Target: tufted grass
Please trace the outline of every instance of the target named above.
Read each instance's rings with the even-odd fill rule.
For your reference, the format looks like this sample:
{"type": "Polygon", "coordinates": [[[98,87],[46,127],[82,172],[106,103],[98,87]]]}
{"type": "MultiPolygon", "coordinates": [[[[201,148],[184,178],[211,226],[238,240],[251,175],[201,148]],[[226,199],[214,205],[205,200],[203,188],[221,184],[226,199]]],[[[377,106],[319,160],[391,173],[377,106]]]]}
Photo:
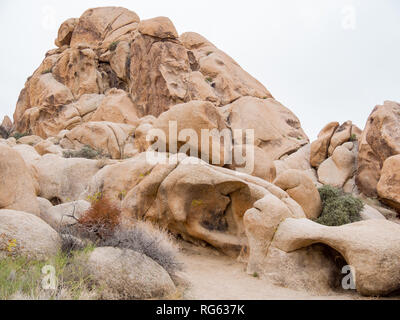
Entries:
{"type": "Polygon", "coordinates": [[[0,259],[0,300],[89,300],[97,298],[96,290],[86,270],[85,264],[88,254],[93,248],[89,246],[84,249],[70,254],[64,252],[60,252],[56,255],[45,261],[30,260],[26,258],[6,256],[0,259]],[[46,276],[43,272],[44,266],[50,266],[54,267],[57,282],[55,290],[47,290],[43,288],[42,283],[46,276]]]}

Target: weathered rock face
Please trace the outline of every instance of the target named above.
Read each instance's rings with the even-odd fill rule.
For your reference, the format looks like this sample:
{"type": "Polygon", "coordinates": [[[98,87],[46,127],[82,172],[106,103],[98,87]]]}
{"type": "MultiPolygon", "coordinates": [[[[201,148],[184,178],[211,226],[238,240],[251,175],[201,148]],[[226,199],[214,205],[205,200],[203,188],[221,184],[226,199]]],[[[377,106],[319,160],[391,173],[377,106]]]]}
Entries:
{"type": "Polygon", "coordinates": [[[116,89],[111,89],[103,100],[99,107],[96,111],[91,118],[91,121],[96,122],[106,121],[110,122],[128,124],[133,125],[137,125],[140,114],[136,111],[135,106],[131,98],[125,91],[116,89]]]}
{"type": "Polygon", "coordinates": [[[11,133],[11,132],[13,128],[13,124],[11,120],[8,116],[5,116],[3,119],[2,124],[1,122],[0,127],[4,130],[5,136],[2,138],[8,138],[8,134],[11,133]]]}
{"type": "Polygon", "coordinates": [[[248,261],[247,272],[250,274],[262,274],[262,268],[267,262],[266,258],[272,241],[275,235],[276,230],[283,221],[288,218],[301,218],[305,217],[304,213],[289,210],[278,198],[270,194],[253,204],[254,207],[245,212],[243,220],[246,234],[248,239],[250,253],[248,261]]]}
{"type": "MultiPolygon", "coordinates": [[[[232,130],[244,131],[246,130],[254,130],[255,145],[265,151],[269,156],[271,160],[277,160],[286,155],[292,154],[303,146],[308,143],[308,139],[301,127],[300,122],[294,114],[274,99],[262,99],[251,97],[243,97],[231,104],[226,106],[221,110],[225,117],[227,122],[232,130]]],[[[241,145],[246,139],[245,131],[242,136],[234,138],[234,144],[241,145]]]]}
{"type": "Polygon", "coordinates": [[[55,155],[47,154],[40,159],[33,162],[38,174],[38,181],[40,185],[40,196],[49,200],[56,204],[71,202],[80,199],[80,195],[84,192],[90,180],[97,172],[99,170],[98,161],[85,159],[65,159],[55,155]]]}
{"type": "Polygon", "coordinates": [[[63,227],[70,226],[78,223],[78,221],[90,207],[91,205],[88,201],[81,200],[54,206],[49,208],[41,214],[41,218],[53,228],[56,230],[59,230],[63,227]]]}
{"type": "Polygon", "coordinates": [[[333,122],[325,126],[319,134],[316,141],[312,143],[311,148],[310,162],[313,167],[319,167],[320,164],[327,159],[328,155],[328,151],[330,144],[330,142],[336,130],[340,124],[337,122],[333,122]]]}
{"type": "Polygon", "coordinates": [[[0,257],[8,254],[25,257],[31,259],[45,260],[57,254],[61,247],[61,239],[55,230],[54,230],[41,219],[29,213],[11,210],[0,210],[0,257]],[[16,245],[11,247],[10,248],[9,244],[11,240],[16,245]]]}
{"type": "MultiPolygon", "coordinates": [[[[44,138],[57,136],[62,130],[73,130],[90,122],[108,122],[141,126],[140,118],[151,115],[157,117],[171,109],[176,105],[185,104],[185,116],[189,111],[192,101],[202,101],[215,109],[226,106],[224,120],[218,122],[217,128],[242,129],[256,129],[256,146],[268,154],[265,164],[260,164],[254,175],[273,180],[273,167],[270,162],[295,151],[308,142],[298,120],[291,112],[276,101],[265,87],[241,68],[234,60],[197,33],[184,33],[180,37],[172,22],[166,16],[141,21],[134,12],[118,7],[88,9],[79,19],[69,19],[61,25],[55,44],[60,48],[47,52],[45,60],[27,82],[20,95],[14,115],[15,130],[22,133],[29,132],[44,138]]],[[[97,139],[90,130],[80,130],[79,142],[86,141],[91,145],[97,145],[92,141],[97,139]]],[[[217,110],[203,115],[204,119],[214,122],[217,110]]],[[[234,141],[235,146],[247,144],[239,138],[234,141]]],[[[201,127],[197,123],[194,129],[201,127]]]]}
{"type": "Polygon", "coordinates": [[[36,198],[36,192],[35,183],[32,177],[32,173],[18,152],[6,146],[0,145],[0,175],[1,179],[0,188],[0,209],[8,209],[27,212],[40,216],[40,210],[38,202],[36,198]]]}
{"type": "Polygon", "coordinates": [[[75,47],[81,45],[92,47],[98,47],[103,43],[107,44],[117,40],[119,36],[122,36],[137,28],[137,24],[141,19],[133,12],[123,8],[117,7],[103,7],[101,8],[89,9],[81,16],[72,34],[71,42],[70,43],[71,47],[75,47]]]}
{"type": "Polygon", "coordinates": [[[377,188],[378,194],[381,199],[389,205],[394,208],[398,211],[400,211],[400,154],[389,158],[385,161],[382,170],[380,179],[377,188]]]}
{"type": "Polygon", "coordinates": [[[298,170],[288,170],[278,176],[274,183],[277,186],[288,193],[290,197],[300,204],[306,214],[307,218],[311,219],[315,219],[319,217],[322,211],[322,205],[320,196],[318,191],[313,182],[309,176],[303,172],[298,170]]]}
{"type": "Polygon", "coordinates": [[[109,155],[112,159],[122,159],[124,156],[125,147],[129,139],[133,134],[134,128],[132,125],[108,122],[88,122],[76,127],[65,135],[65,138],[60,142],[62,146],[80,149],[86,145],[91,147],[96,150],[102,151],[105,155],[109,155]]]}
{"type": "Polygon", "coordinates": [[[162,114],[156,121],[154,125],[154,130],[160,130],[164,133],[165,137],[157,137],[157,141],[161,143],[162,146],[166,146],[166,150],[156,150],[162,152],[179,153],[188,153],[192,150],[195,152],[190,156],[201,158],[210,163],[221,165],[225,164],[224,154],[225,146],[231,144],[232,140],[231,132],[227,127],[222,117],[215,106],[210,102],[196,101],[191,102],[174,106],[168,111],[162,114]],[[218,134],[216,137],[212,136],[203,138],[202,130],[217,130],[218,134]],[[186,143],[192,149],[180,150],[186,143]],[[218,133],[226,132],[224,141],[218,133]],[[193,132],[185,132],[189,128],[193,132]],[[217,158],[213,162],[213,154],[217,158]],[[216,154],[212,151],[217,148],[216,154]]]}
{"type": "Polygon", "coordinates": [[[165,298],[174,294],[176,290],[175,286],[168,273],[161,266],[151,259],[144,255],[131,250],[124,250],[108,247],[96,248],[90,255],[88,261],[88,270],[93,280],[102,288],[102,298],[109,300],[155,299],[156,298],[165,298]]]}
{"type": "Polygon", "coordinates": [[[317,168],[327,159],[332,156],[336,149],[344,144],[348,142],[356,142],[360,140],[362,132],[357,126],[353,125],[351,121],[347,121],[341,125],[337,122],[332,122],[325,126],[319,134],[317,140],[313,142],[311,146],[310,163],[313,167],[317,168]]]}
{"type": "Polygon", "coordinates": [[[287,253],[294,252],[299,249],[305,248],[311,245],[318,243],[326,244],[341,254],[348,264],[355,268],[354,274],[357,290],[360,294],[370,296],[378,296],[387,295],[399,289],[400,287],[400,263],[398,257],[400,253],[400,225],[384,220],[369,220],[339,227],[326,227],[305,219],[288,219],[280,224],[271,246],[287,253]]]}
{"type": "MultiPolygon", "coordinates": [[[[124,219],[138,218],[148,220],[158,224],[194,243],[205,242],[232,256],[237,256],[242,248],[247,246],[247,242],[243,222],[243,215],[258,200],[268,195],[293,215],[304,217],[304,213],[302,209],[286,192],[264,180],[243,174],[239,174],[227,169],[211,166],[195,158],[189,158],[182,154],[174,155],[144,153],[125,162],[108,166],[99,171],[93,178],[88,188],[88,194],[95,194],[99,192],[112,201],[121,206],[124,219]],[[153,163],[151,155],[160,157],[167,161],[166,163],[153,163]]],[[[81,197],[87,197],[86,193],[81,197]]]]}
{"type": "Polygon", "coordinates": [[[354,174],[356,169],[357,145],[352,142],[348,142],[336,148],[332,156],[323,162],[320,166],[318,170],[318,175],[319,181],[325,185],[330,185],[338,188],[342,188],[345,184],[354,174]]]}
{"type": "Polygon", "coordinates": [[[400,154],[400,105],[394,102],[386,101],[384,104],[375,108],[369,118],[361,139],[360,149],[358,157],[358,167],[356,180],[359,190],[368,197],[377,197],[377,185],[380,179],[382,167],[385,161],[390,157],[400,154]]]}

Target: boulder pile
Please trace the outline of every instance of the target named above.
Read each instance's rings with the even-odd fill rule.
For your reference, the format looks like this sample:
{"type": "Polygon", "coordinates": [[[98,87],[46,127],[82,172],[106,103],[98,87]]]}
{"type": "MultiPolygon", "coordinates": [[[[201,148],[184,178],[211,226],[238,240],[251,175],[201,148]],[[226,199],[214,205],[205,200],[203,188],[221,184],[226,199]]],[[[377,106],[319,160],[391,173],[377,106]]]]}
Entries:
{"type": "MultiPolygon", "coordinates": [[[[209,245],[228,255],[246,262],[248,273],[260,275],[278,284],[301,290],[328,290],[341,272],[333,257],[339,257],[352,268],[357,291],[368,296],[386,295],[400,289],[399,243],[400,229],[395,211],[400,209],[400,104],[388,101],[374,109],[363,132],[351,122],[328,124],[311,145],[296,116],[273,97],[265,87],[244,70],[229,56],[199,34],[191,32],[179,34],[171,21],[164,16],[142,21],[135,12],[118,7],[88,9],[80,18],[69,19],[61,25],[55,43],[57,48],[48,51],[41,65],[27,81],[17,102],[13,123],[7,116],[0,127],[0,255],[11,238],[21,245],[20,255],[41,258],[60,250],[60,229],[73,225],[90,207],[90,200],[100,195],[122,210],[122,226],[128,227],[140,220],[149,221],[196,245],[209,245]],[[315,222],[324,209],[318,188],[329,185],[368,202],[361,215],[364,221],[336,227],[323,226],[315,222]],[[200,140],[206,130],[212,134],[200,140]],[[253,163],[249,171],[246,167],[247,161],[253,163]]],[[[175,286],[169,274],[152,259],[135,251],[106,247],[94,249],[88,260],[88,269],[97,280],[109,288],[104,297],[159,298],[173,294],[175,286]],[[109,276],[125,269],[120,278],[109,276]]]]}

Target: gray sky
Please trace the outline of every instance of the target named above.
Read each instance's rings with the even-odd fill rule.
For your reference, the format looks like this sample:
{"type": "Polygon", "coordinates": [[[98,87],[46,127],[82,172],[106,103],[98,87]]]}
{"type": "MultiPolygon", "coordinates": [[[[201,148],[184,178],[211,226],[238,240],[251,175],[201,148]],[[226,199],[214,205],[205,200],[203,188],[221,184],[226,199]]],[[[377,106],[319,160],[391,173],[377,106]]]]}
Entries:
{"type": "Polygon", "coordinates": [[[400,1],[396,0],[206,0],[199,1],[187,0],[142,0],[138,1],[78,0],[61,1],[57,0],[0,0],[0,36],[2,43],[0,54],[0,121],[5,114],[12,116],[19,93],[27,79],[43,60],[45,52],[54,47],[54,41],[59,25],[69,17],[79,17],[87,8],[110,5],[122,6],[134,11],[143,19],[159,16],[167,16],[173,21],[179,33],[190,31],[198,32],[234,58],[241,66],[265,85],[277,99],[290,109],[300,118],[303,128],[313,141],[321,128],[329,122],[351,120],[362,128],[374,106],[386,100],[400,101],[400,1]]]}

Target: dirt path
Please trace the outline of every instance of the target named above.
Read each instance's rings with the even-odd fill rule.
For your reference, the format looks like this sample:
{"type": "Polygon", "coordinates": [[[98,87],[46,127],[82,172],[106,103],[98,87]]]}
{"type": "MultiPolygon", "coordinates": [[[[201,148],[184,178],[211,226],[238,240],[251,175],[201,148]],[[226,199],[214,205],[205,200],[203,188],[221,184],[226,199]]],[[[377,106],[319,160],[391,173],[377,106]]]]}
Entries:
{"type": "Polygon", "coordinates": [[[346,295],[313,296],[305,292],[301,292],[285,288],[278,287],[266,281],[247,275],[245,271],[246,266],[228,257],[221,255],[212,249],[195,247],[188,244],[182,244],[183,258],[186,267],[185,276],[191,284],[190,288],[185,291],[183,295],[183,299],[202,300],[294,300],[315,299],[313,300],[328,299],[334,300],[341,299],[361,299],[356,293],[350,293],[346,295]]]}

